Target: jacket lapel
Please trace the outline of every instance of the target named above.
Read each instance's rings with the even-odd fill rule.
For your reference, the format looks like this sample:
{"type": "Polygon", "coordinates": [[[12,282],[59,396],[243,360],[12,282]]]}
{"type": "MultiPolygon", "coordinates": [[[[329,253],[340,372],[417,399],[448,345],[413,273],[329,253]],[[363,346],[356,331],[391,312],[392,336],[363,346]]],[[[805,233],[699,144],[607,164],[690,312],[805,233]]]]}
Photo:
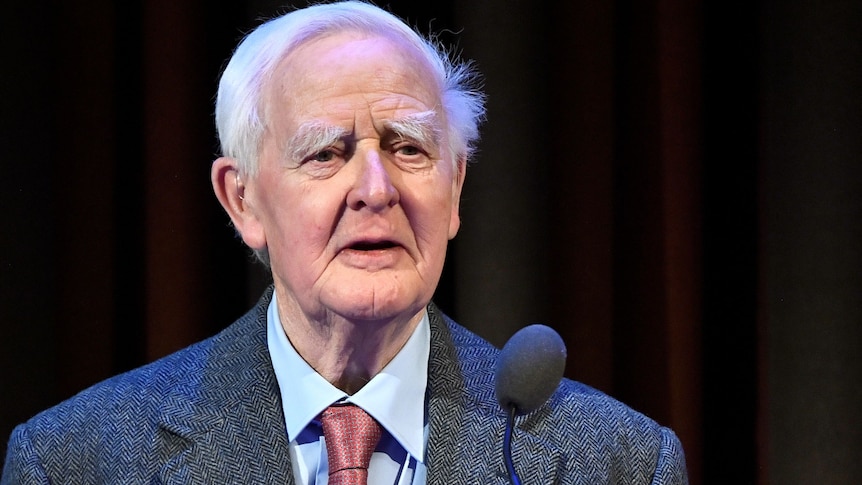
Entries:
{"type": "Polygon", "coordinates": [[[192,348],[195,358],[186,360],[188,367],[178,374],[187,377],[163,403],[159,428],[156,438],[162,467],[158,474],[161,483],[295,483],[290,462],[280,396],[266,345],[266,309],[272,293],[268,291],[255,308],[219,335],[192,348]]]}
{"type": "MultiPolygon", "coordinates": [[[[502,453],[502,443],[506,418],[495,397],[493,373],[497,352],[492,346],[455,324],[432,305],[429,309],[431,328],[431,356],[429,362],[429,403],[430,429],[427,457],[428,485],[508,484],[502,453]]],[[[562,460],[562,451],[520,428],[518,424],[529,423],[534,414],[519,418],[513,437],[513,452],[516,471],[526,484],[557,484],[562,460]]]]}
{"type": "MultiPolygon", "coordinates": [[[[156,447],[159,457],[158,483],[175,484],[200,483],[295,483],[289,456],[280,395],[266,345],[266,309],[271,297],[271,289],[251,311],[219,335],[192,348],[193,358],[182,360],[179,374],[186,377],[165,400],[162,406],[156,447]]],[[[431,326],[431,355],[429,361],[429,402],[430,430],[427,457],[427,485],[508,484],[502,459],[502,438],[506,420],[494,397],[493,371],[497,350],[457,325],[431,304],[429,311],[431,326]]],[[[521,429],[516,429],[513,442],[516,469],[525,483],[557,483],[562,452],[521,429]]]]}

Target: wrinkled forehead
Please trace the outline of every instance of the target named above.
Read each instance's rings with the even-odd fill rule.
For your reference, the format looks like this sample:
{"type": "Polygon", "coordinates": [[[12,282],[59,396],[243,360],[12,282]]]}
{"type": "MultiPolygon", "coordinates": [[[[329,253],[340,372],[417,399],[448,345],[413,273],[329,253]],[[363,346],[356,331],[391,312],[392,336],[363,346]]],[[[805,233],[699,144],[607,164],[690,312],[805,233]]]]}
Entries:
{"type": "MultiPolygon", "coordinates": [[[[394,33],[387,34],[354,30],[347,30],[336,32],[328,32],[303,38],[285,51],[263,85],[264,93],[267,93],[282,80],[293,72],[307,68],[309,63],[317,63],[318,59],[310,58],[301,54],[315,48],[316,56],[323,52],[331,59],[338,59],[340,52],[350,50],[351,43],[358,41],[376,40],[375,45],[383,45],[392,53],[391,60],[394,67],[413,73],[423,83],[421,87],[429,91],[439,98],[443,90],[444,81],[441,74],[435,70],[426,52],[394,33]],[[320,49],[321,44],[326,47],[320,49]]],[[[341,66],[331,64],[318,66],[327,69],[327,72],[318,72],[321,82],[325,82],[328,72],[336,70],[341,66]]],[[[367,54],[363,52],[354,52],[358,55],[367,54]]]]}
{"type": "Polygon", "coordinates": [[[420,101],[421,111],[430,109],[439,112],[442,121],[441,102],[442,84],[423,52],[399,37],[359,31],[344,31],[307,38],[288,51],[280,60],[263,88],[262,98],[265,117],[270,122],[273,109],[299,104],[306,108],[314,106],[310,99],[325,100],[333,93],[342,93],[346,90],[384,92],[390,90],[420,101]]]}
{"type": "Polygon", "coordinates": [[[301,35],[297,35],[281,54],[281,61],[295,51],[309,44],[330,38],[337,37],[356,40],[374,38],[384,39],[393,45],[397,46],[412,57],[418,65],[427,70],[429,75],[442,83],[442,78],[438,79],[443,73],[437,74],[432,66],[440,63],[439,55],[427,42],[411,30],[412,36],[393,29],[377,26],[362,27],[354,26],[347,26],[342,28],[307,32],[301,35]]]}

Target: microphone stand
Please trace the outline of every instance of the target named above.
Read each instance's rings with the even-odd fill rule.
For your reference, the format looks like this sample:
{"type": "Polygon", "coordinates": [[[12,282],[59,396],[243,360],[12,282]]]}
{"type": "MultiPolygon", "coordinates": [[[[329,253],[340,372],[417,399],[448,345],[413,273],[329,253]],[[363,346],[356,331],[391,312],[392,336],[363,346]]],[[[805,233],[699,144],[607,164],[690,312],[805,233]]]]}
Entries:
{"type": "Polygon", "coordinates": [[[514,468],[511,451],[511,442],[514,426],[514,422],[517,411],[516,407],[514,405],[510,405],[507,410],[508,410],[507,422],[505,430],[503,445],[503,456],[510,483],[513,485],[521,485],[520,480],[514,468]]]}

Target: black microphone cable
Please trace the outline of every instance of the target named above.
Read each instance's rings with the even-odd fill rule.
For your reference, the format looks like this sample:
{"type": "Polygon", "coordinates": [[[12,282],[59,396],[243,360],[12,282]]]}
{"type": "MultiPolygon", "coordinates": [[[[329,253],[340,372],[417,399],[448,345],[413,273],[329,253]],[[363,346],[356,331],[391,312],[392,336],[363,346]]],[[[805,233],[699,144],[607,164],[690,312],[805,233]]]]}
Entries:
{"type": "Polygon", "coordinates": [[[512,405],[507,411],[507,422],[504,435],[503,448],[503,455],[508,477],[511,485],[522,485],[513,464],[511,452],[511,440],[514,427],[514,420],[518,410],[512,405]]]}

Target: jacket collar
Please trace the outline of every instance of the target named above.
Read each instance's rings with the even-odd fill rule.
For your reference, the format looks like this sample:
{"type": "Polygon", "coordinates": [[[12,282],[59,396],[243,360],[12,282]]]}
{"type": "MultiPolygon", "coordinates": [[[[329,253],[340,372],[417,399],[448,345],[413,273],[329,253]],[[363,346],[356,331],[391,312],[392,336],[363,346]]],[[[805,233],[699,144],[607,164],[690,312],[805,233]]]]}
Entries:
{"type": "Polygon", "coordinates": [[[162,441],[163,466],[159,475],[162,483],[208,483],[215,478],[221,483],[294,483],[285,430],[280,396],[266,345],[266,307],[272,295],[271,287],[252,310],[218,335],[190,348],[186,367],[177,373],[183,381],[176,384],[175,389],[163,402],[157,439],[162,441]]]}
{"type": "MultiPolygon", "coordinates": [[[[431,328],[431,355],[429,363],[429,394],[430,430],[428,448],[428,484],[508,484],[502,453],[502,441],[507,417],[496,401],[493,372],[498,351],[489,344],[453,322],[432,304],[429,308],[431,328]]],[[[529,424],[544,412],[541,408],[533,414],[518,418],[513,438],[513,451],[516,471],[527,483],[558,483],[565,452],[529,432],[529,424]]]]}
{"type": "MultiPolygon", "coordinates": [[[[161,441],[159,478],[162,483],[205,483],[216,479],[223,483],[295,483],[289,456],[280,395],[266,344],[266,309],[272,294],[271,286],[253,309],[218,335],[189,349],[189,357],[179,362],[179,382],[162,403],[156,440],[161,441]]],[[[428,308],[431,330],[431,350],[428,381],[430,426],[427,461],[427,484],[508,483],[502,459],[502,439],[506,417],[495,401],[493,376],[496,349],[457,325],[432,304],[428,308]]],[[[516,428],[513,447],[517,472],[531,483],[556,483],[564,452],[524,430],[516,428]]],[[[534,415],[518,421],[523,424],[534,415]]]]}

